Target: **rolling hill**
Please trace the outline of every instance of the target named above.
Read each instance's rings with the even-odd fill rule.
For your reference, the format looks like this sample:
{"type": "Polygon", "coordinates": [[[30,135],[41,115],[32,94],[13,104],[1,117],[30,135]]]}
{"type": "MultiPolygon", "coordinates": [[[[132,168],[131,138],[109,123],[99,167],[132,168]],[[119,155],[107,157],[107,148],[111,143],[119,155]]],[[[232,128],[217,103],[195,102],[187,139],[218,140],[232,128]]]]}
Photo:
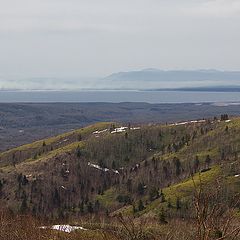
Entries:
{"type": "Polygon", "coordinates": [[[199,185],[198,175],[200,171],[203,184],[210,184],[220,177],[226,183],[231,185],[232,192],[239,191],[240,177],[239,153],[240,149],[240,118],[220,120],[215,119],[197,120],[161,125],[157,124],[133,126],[129,125],[123,126],[118,123],[99,123],[77,130],[9,150],[0,154],[1,202],[14,212],[23,212],[53,218],[72,216],[84,216],[90,214],[98,214],[102,213],[112,216],[121,213],[128,215],[149,216],[154,219],[162,208],[166,209],[169,218],[179,213],[176,208],[178,204],[185,207],[181,214],[185,216],[189,214],[186,209],[190,208],[191,197],[193,192],[192,176],[199,185]]]}

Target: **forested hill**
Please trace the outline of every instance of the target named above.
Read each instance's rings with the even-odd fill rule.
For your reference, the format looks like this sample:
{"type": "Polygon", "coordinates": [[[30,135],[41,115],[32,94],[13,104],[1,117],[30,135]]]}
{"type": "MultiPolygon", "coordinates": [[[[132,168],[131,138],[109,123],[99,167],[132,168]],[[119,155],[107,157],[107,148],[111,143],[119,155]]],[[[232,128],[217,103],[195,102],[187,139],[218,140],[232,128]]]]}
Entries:
{"type": "Polygon", "coordinates": [[[119,123],[99,123],[77,130],[51,138],[42,140],[0,153],[0,203],[15,212],[28,213],[35,215],[53,218],[64,218],[70,216],[83,216],[91,214],[105,214],[109,216],[113,216],[120,213],[125,215],[146,216],[154,219],[162,210],[170,219],[178,216],[191,217],[191,202],[193,191],[192,179],[195,179],[195,184],[200,184],[198,177],[200,172],[201,178],[201,183],[211,186],[217,179],[221,178],[221,186],[227,186],[227,197],[233,195],[239,191],[240,177],[240,118],[228,119],[228,115],[223,115],[217,119],[204,119],[160,125],[156,124],[142,125],[123,125],[119,123]]]}

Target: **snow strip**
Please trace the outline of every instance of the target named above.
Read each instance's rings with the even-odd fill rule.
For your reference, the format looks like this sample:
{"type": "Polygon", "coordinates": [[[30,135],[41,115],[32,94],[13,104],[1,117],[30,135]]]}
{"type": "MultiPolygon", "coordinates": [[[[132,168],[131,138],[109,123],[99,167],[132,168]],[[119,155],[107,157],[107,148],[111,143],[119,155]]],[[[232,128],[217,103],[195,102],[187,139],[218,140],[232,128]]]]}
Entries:
{"type": "Polygon", "coordinates": [[[93,163],[88,162],[88,166],[92,167],[105,172],[109,171],[109,169],[107,168],[103,168],[96,164],[91,164],[93,163]]]}
{"type": "Polygon", "coordinates": [[[70,233],[76,230],[82,230],[84,231],[89,230],[79,226],[63,225],[54,225],[50,227],[43,226],[39,228],[44,229],[49,229],[47,228],[54,230],[60,231],[68,233],[70,233]]]}
{"type": "Polygon", "coordinates": [[[140,130],[142,128],[138,127],[134,127],[129,129],[133,130],[140,130]]]}
{"type": "MultiPolygon", "coordinates": [[[[95,168],[101,171],[107,172],[110,171],[110,170],[111,169],[105,168],[103,168],[96,164],[95,164],[88,162],[88,166],[95,168]]],[[[117,170],[111,170],[112,171],[117,174],[119,174],[119,171],[117,170]]]]}
{"type": "Polygon", "coordinates": [[[177,126],[190,124],[197,123],[204,123],[207,121],[205,120],[194,120],[190,121],[182,122],[170,124],[170,126],[177,126]]]}
{"type": "Polygon", "coordinates": [[[105,130],[101,130],[99,131],[97,130],[92,133],[94,134],[100,134],[108,131],[108,129],[103,129],[105,130]]]}
{"type": "Polygon", "coordinates": [[[125,130],[129,128],[127,127],[118,127],[120,128],[115,128],[112,132],[111,130],[111,134],[124,132],[127,131],[125,130]]]}
{"type": "MultiPolygon", "coordinates": [[[[112,134],[117,133],[125,132],[128,128],[129,127],[118,127],[120,128],[116,128],[112,131],[111,132],[112,134]]],[[[108,131],[110,129],[105,129],[103,130],[97,130],[92,133],[92,134],[97,135],[108,131]]],[[[134,127],[130,128],[130,130],[138,130],[141,128],[139,127],[134,127]]]]}

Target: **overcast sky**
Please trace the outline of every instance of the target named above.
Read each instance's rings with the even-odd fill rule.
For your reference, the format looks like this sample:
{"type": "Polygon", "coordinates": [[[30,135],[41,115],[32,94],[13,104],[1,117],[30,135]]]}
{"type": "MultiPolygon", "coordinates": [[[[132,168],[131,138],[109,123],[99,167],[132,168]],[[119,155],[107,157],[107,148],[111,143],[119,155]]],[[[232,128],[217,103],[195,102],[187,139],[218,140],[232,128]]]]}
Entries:
{"type": "Polygon", "coordinates": [[[101,77],[116,72],[147,68],[174,69],[198,69],[209,68],[233,70],[240,70],[240,0],[83,0],[0,0],[0,78],[29,77],[101,77]]]}

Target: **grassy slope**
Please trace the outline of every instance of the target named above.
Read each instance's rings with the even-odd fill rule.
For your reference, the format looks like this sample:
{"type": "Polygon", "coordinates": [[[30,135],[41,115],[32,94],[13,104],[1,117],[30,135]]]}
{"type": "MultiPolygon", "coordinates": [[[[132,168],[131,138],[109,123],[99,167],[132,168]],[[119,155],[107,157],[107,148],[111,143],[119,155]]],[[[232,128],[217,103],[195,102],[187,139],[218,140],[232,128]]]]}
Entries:
{"type": "MultiPolygon", "coordinates": [[[[230,144],[232,143],[237,144],[240,140],[240,135],[234,133],[239,131],[240,129],[240,120],[239,118],[235,118],[230,122],[229,123],[223,122],[217,123],[217,125],[215,129],[211,130],[206,134],[195,139],[193,143],[188,146],[183,147],[180,151],[171,154],[167,154],[162,157],[162,159],[166,160],[173,159],[173,157],[177,157],[183,161],[186,157],[194,159],[197,154],[198,156],[200,161],[204,161],[207,155],[210,155],[210,157],[215,158],[219,158],[220,156],[220,151],[219,151],[222,144],[230,144]],[[225,130],[226,126],[228,126],[230,134],[226,133],[225,130]]],[[[214,128],[214,123],[213,126],[214,128]]]]}
{"type": "MultiPolygon", "coordinates": [[[[156,215],[162,207],[166,208],[169,201],[174,208],[175,206],[177,197],[183,201],[188,200],[193,193],[196,185],[197,188],[200,184],[210,184],[220,176],[222,172],[219,165],[214,166],[208,171],[200,174],[198,173],[193,176],[193,178],[189,178],[181,182],[162,189],[164,195],[166,200],[165,202],[161,202],[159,198],[149,203],[143,211],[137,213],[136,216],[140,216],[146,214],[156,215]]],[[[106,203],[108,207],[111,203],[110,202],[114,195],[116,196],[116,190],[112,189],[106,192],[103,196],[101,196],[102,203],[106,203]],[[107,197],[111,196],[111,198],[107,197]]],[[[125,215],[133,215],[133,210],[132,206],[128,205],[114,212],[113,215],[121,213],[125,215]]],[[[143,202],[147,201],[147,196],[142,198],[143,202]]],[[[134,204],[137,205],[137,202],[134,204]]]]}
{"type": "MultiPolygon", "coordinates": [[[[52,157],[57,154],[72,150],[80,144],[81,143],[76,140],[75,140],[72,142],[67,142],[63,143],[63,140],[67,139],[67,138],[75,136],[76,139],[80,134],[83,139],[87,137],[97,130],[101,130],[110,127],[112,123],[108,122],[102,122],[83,128],[69,132],[53,137],[47,139],[43,139],[38,141],[11,149],[5,152],[0,153],[0,159],[3,158],[20,151],[22,152],[33,151],[43,148],[43,143],[45,143],[47,147],[53,144],[58,144],[60,145],[53,150],[48,151],[43,154],[43,156],[39,157],[38,160],[42,160],[47,158],[52,157]]],[[[28,159],[24,159],[24,161],[30,161],[37,160],[32,157],[28,159]]],[[[4,167],[5,167],[10,164],[4,163],[4,167]]],[[[1,166],[1,162],[0,160],[0,164],[1,166]]]]}
{"type": "MultiPolygon", "coordinates": [[[[201,137],[198,138],[194,143],[184,147],[178,152],[161,156],[160,160],[170,160],[174,158],[172,157],[177,157],[183,161],[188,158],[194,159],[197,154],[200,161],[203,162],[208,154],[213,159],[219,159],[221,156],[220,147],[224,145],[234,145],[238,153],[240,150],[240,134],[238,134],[240,130],[240,118],[236,118],[229,122],[223,122],[217,123],[216,128],[201,137]],[[226,126],[228,126],[228,133],[225,132],[226,126]]],[[[194,188],[193,179],[186,179],[186,180],[163,189],[163,191],[166,200],[170,200],[173,207],[176,203],[176,199],[179,198],[184,201],[188,199],[193,192],[194,188]]],[[[218,177],[223,175],[220,165],[215,165],[208,171],[194,176],[194,181],[197,186],[200,184],[200,178],[202,183],[203,184],[211,184],[218,177]]],[[[103,196],[97,197],[103,205],[107,208],[107,207],[116,205],[116,198],[119,194],[116,189],[112,188],[105,192],[103,196]]],[[[161,207],[166,207],[167,203],[160,203],[159,199],[152,202],[146,206],[146,209],[137,214],[140,215],[145,214],[153,211],[153,212],[157,213],[161,207]]],[[[240,183],[240,177],[229,176],[227,179],[230,186],[239,189],[240,183]]],[[[121,209],[114,212],[113,214],[121,213],[128,214],[126,215],[132,214],[132,206],[126,206],[121,209]]],[[[182,126],[173,126],[173,128],[182,128],[182,126]]],[[[147,197],[143,197],[143,202],[147,201],[147,197]]],[[[155,154],[156,157],[159,154],[155,154]]],[[[137,202],[134,203],[137,205],[137,202]]]]}

